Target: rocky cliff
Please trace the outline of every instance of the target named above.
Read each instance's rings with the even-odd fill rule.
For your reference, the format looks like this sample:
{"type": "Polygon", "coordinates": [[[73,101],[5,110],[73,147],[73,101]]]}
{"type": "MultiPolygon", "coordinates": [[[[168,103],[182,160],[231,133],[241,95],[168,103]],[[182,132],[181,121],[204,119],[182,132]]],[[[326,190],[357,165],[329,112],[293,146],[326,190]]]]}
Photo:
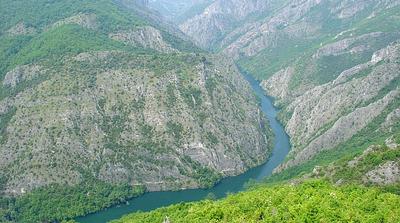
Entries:
{"type": "MultiPolygon", "coordinates": [[[[300,84],[297,91],[292,90],[297,88],[290,85],[297,76],[295,66],[289,67],[277,73],[262,83],[266,90],[279,99],[278,103],[284,105],[285,113],[281,119],[287,123],[286,129],[291,138],[293,149],[290,160],[281,166],[278,171],[303,163],[311,159],[317,154],[324,150],[334,149],[374,123],[374,127],[368,131],[377,131],[388,136],[398,133],[398,125],[387,124],[384,120],[388,120],[392,123],[397,123],[396,118],[392,118],[399,106],[399,44],[395,43],[373,53],[369,62],[358,64],[344,71],[335,79],[327,83],[318,86],[300,84]],[[380,127],[385,125],[387,128],[380,127]]],[[[326,49],[330,49],[328,55],[344,52],[349,49],[342,44],[334,43],[318,50],[312,58],[318,58],[326,49]]],[[[307,69],[310,73],[314,72],[312,62],[307,69]]],[[[351,45],[358,50],[358,45],[351,45]]],[[[353,55],[358,54],[353,51],[353,55]]]]}
{"type": "Polygon", "coordinates": [[[217,44],[226,34],[237,26],[237,24],[244,20],[253,13],[261,11],[267,7],[267,2],[258,0],[218,0],[209,5],[202,13],[189,19],[180,25],[180,29],[189,36],[200,46],[204,48],[208,48],[217,46],[217,44]]]}

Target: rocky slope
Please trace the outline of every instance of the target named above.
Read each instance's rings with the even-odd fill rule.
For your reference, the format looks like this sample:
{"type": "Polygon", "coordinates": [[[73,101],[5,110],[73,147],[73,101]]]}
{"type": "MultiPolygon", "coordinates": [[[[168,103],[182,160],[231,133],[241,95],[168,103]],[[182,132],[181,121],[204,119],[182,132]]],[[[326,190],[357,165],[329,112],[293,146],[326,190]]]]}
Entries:
{"type": "Polygon", "coordinates": [[[212,48],[230,31],[235,28],[237,24],[245,20],[250,15],[256,12],[259,12],[267,8],[267,2],[260,0],[220,0],[212,3],[200,14],[189,19],[180,25],[180,29],[189,36],[200,46],[204,48],[212,48]]]}
{"type": "MultiPolygon", "coordinates": [[[[285,112],[290,115],[287,124],[286,128],[293,144],[294,149],[291,155],[295,154],[293,159],[281,167],[286,168],[300,163],[311,158],[317,153],[323,150],[331,149],[348,140],[359,131],[366,127],[377,117],[382,114],[388,115],[393,112],[398,108],[399,98],[399,66],[400,44],[393,44],[375,53],[370,61],[344,71],[338,78],[333,81],[323,85],[313,88],[297,98],[287,106],[285,112]]],[[[267,88],[273,86],[267,80],[266,84],[267,88]]],[[[394,124],[398,121],[392,120],[394,124]]]]}
{"type": "Polygon", "coordinates": [[[387,137],[398,132],[398,125],[393,115],[398,107],[399,96],[398,45],[396,41],[400,39],[399,7],[400,1],[354,1],[314,0],[300,1],[296,0],[284,1],[224,1],[220,0],[210,5],[199,14],[181,24],[181,30],[193,38],[199,46],[217,48],[222,53],[235,59],[242,68],[262,80],[262,85],[268,94],[276,98],[276,104],[283,108],[280,115],[293,144],[293,150],[287,162],[276,171],[300,165],[309,161],[322,151],[338,149],[361,134],[368,135],[384,126],[384,119],[393,121],[389,131],[382,131],[382,137],[387,137]]]}
{"type": "Polygon", "coordinates": [[[265,161],[269,152],[268,126],[258,106],[258,102],[249,85],[241,76],[233,62],[223,57],[207,55],[180,37],[182,33],[157,22],[159,17],[141,8],[148,2],[120,1],[31,1],[23,3],[19,1],[7,1],[6,7],[0,9],[3,20],[0,24],[0,121],[0,219],[12,219],[18,222],[33,222],[40,218],[44,221],[68,218],[106,207],[135,194],[129,188],[146,187],[148,191],[204,187],[212,185],[222,177],[236,175],[265,161]],[[38,199],[53,199],[69,190],[82,206],[81,210],[64,210],[63,201],[53,202],[61,208],[47,213],[33,211],[38,199]],[[25,212],[15,216],[12,208],[3,214],[4,209],[21,205],[25,212]],[[89,191],[85,196],[93,192],[93,196],[85,200],[79,199],[81,191],[89,191]],[[99,196],[101,190],[109,191],[107,196],[99,196]],[[17,201],[6,197],[17,196],[17,201]]]}
{"type": "Polygon", "coordinates": [[[213,59],[207,59],[193,55],[169,56],[161,56],[156,59],[152,56],[134,56],[120,52],[98,52],[82,53],[67,59],[58,68],[35,65],[20,66],[6,74],[5,85],[11,83],[10,87],[17,87],[19,83],[34,77],[48,77],[38,85],[20,92],[14,97],[7,97],[0,102],[3,108],[2,115],[11,114],[4,129],[2,144],[0,151],[2,175],[8,179],[5,189],[9,193],[19,193],[52,183],[68,184],[73,185],[83,181],[82,171],[88,171],[101,180],[116,183],[128,182],[134,185],[144,185],[150,190],[176,189],[188,187],[193,188],[211,183],[220,176],[236,175],[264,161],[267,155],[267,139],[263,128],[265,122],[249,87],[230,62],[213,63],[213,59]],[[178,61],[183,64],[176,67],[178,61]]]}
{"type": "Polygon", "coordinates": [[[394,192],[398,193],[398,187],[400,183],[400,147],[398,143],[400,142],[398,136],[397,138],[392,136],[392,137],[386,139],[384,145],[372,145],[370,146],[360,154],[349,158],[344,158],[324,166],[316,166],[311,173],[302,177],[302,180],[306,179],[315,178],[327,179],[336,185],[351,184],[357,183],[358,184],[371,185],[387,189],[388,190],[394,190],[394,192]]]}
{"type": "Polygon", "coordinates": [[[268,77],[309,49],[315,49],[330,42],[332,38],[341,39],[346,36],[370,33],[374,30],[383,30],[387,32],[398,29],[398,24],[395,22],[400,1],[389,1],[385,0],[375,1],[351,1],[317,0],[297,1],[299,0],[281,1],[272,0],[264,1],[256,1],[252,0],[246,1],[218,0],[205,7],[203,11],[180,23],[181,30],[194,39],[197,44],[205,48],[217,49],[241,61],[242,65],[260,78],[268,77]],[[356,29],[359,33],[353,32],[356,29]]]}
{"type": "Polygon", "coordinates": [[[197,13],[201,13],[203,9],[213,2],[213,0],[149,0],[147,6],[150,8],[158,12],[165,18],[173,22],[178,23],[184,21],[197,13]]]}

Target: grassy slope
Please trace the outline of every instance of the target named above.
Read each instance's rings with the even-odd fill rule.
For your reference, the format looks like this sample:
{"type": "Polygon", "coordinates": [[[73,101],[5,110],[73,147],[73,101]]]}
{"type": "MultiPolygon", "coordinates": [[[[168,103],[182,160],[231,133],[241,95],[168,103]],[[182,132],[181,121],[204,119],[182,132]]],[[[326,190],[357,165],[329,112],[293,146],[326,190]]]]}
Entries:
{"type": "Polygon", "coordinates": [[[170,221],[175,223],[184,222],[279,222],[396,222],[400,222],[400,196],[383,192],[378,189],[352,185],[336,187],[324,181],[314,180],[297,185],[279,185],[271,187],[263,186],[256,186],[254,189],[234,195],[230,195],[225,199],[216,201],[206,200],[199,202],[174,205],[169,207],[159,209],[151,212],[132,214],[112,222],[114,223],[132,223],[161,222],[168,217],[170,221]]]}

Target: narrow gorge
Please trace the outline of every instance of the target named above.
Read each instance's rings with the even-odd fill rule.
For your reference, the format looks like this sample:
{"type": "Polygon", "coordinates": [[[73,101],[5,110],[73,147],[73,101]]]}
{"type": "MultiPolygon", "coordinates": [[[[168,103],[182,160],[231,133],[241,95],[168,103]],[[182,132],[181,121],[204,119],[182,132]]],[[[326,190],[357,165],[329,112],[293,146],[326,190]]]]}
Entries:
{"type": "Polygon", "coordinates": [[[0,223],[42,223],[51,222],[114,223],[259,222],[400,222],[400,0],[78,0],[64,1],[58,0],[0,0],[0,223]]]}

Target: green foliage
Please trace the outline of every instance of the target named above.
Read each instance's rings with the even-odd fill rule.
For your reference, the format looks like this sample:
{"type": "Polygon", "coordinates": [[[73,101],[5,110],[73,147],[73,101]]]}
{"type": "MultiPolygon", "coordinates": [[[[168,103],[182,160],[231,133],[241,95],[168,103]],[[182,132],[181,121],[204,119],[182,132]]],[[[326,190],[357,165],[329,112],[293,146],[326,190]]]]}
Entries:
{"type": "Polygon", "coordinates": [[[52,29],[37,36],[32,39],[29,44],[28,44],[16,54],[15,58],[12,64],[25,64],[34,62],[44,58],[52,58],[56,59],[62,56],[72,55],[93,50],[114,50],[122,48],[123,44],[110,40],[107,36],[95,33],[76,25],[65,25],[58,28],[52,29]]]}
{"type": "Polygon", "coordinates": [[[166,216],[174,223],[185,222],[267,222],[394,222],[400,222],[400,197],[394,194],[386,193],[374,188],[367,188],[360,186],[348,186],[336,187],[324,181],[310,181],[297,185],[279,185],[271,187],[261,185],[251,190],[234,195],[230,195],[223,200],[213,201],[209,199],[199,202],[178,204],[146,213],[137,213],[126,216],[118,220],[113,221],[113,223],[131,223],[162,222],[166,216]]]}
{"type": "Polygon", "coordinates": [[[0,25],[0,30],[5,30],[10,28],[19,22],[23,21],[27,25],[39,29],[43,29],[52,24],[58,21],[75,15],[79,13],[94,13],[102,23],[102,31],[112,31],[121,27],[132,27],[144,25],[148,23],[132,12],[120,6],[109,0],[88,0],[84,1],[80,0],[71,0],[67,1],[57,0],[28,0],[24,1],[2,0],[2,6],[0,9],[0,19],[2,22],[0,25]]]}
{"type": "Polygon", "coordinates": [[[350,160],[346,159],[342,159],[334,163],[336,167],[334,173],[332,177],[332,181],[337,181],[340,179],[344,180],[347,182],[362,183],[362,179],[365,174],[369,171],[386,162],[387,161],[392,161],[400,159],[400,149],[390,149],[385,146],[380,147],[382,148],[377,148],[372,152],[370,152],[365,155],[357,162],[355,166],[350,168],[347,164],[350,160]]]}
{"type": "Polygon", "coordinates": [[[212,147],[213,146],[219,143],[219,142],[218,138],[214,135],[214,133],[208,131],[206,134],[207,141],[211,143],[212,147]]]}
{"type": "Polygon", "coordinates": [[[354,33],[358,35],[373,32],[391,32],[396,31],[400,29],[400,24],[398,18],[400,15],[400,7],[398,6],[397,6],[392,8],[378,12],[374,17],[362,20],[354,24],[354,29],[355,29],[354,33]]]}
{"type": "Polygon", "coordinates": [[[0,76],[1,80],[3,78],[11,60],[10,58],[14,57],[25,45],[29,43],[29,41],[33,38],[30,36],[20,36],[14,37],[0,36],[0,62],[1,60],[0,67],[0,76]]]}
{"type": "MultiPolygon", "coordinates": [[[[9,121],[10,122],[16,111],[16,110],[17,109],[13,108],[6,113],[0,116],[0,144],[1,144],[6,141],[7,134],[6,133],[6,129],[8,125],[9,121]]],[[[0,192],[1,190],[1,182],[2,180],[0,178],[0,192]]]]}
{"type": "Polygon", "coordinates": [[[168,121],[167,124],[167,133],[168,133],[173,136],[176,142],[176,143],[180,144],[181,139],[182,141],[183,133],[184,130],[182,124],[178,123],[173,123],[175,122],[168,121]]]}
{"type": "Polygon", "coordinates": [[[294,61],[299,57],[305,54],[305,52],[310,51],[313,47],[313,43],[309,41],[297,40],[293,40],[281,39],[279,43],[276,44],[280,47],[273,48],[269,48],[262,51],[257,55],[252,57],[244,57],[239,60],[238,63],[246,72],[250,73],[259,79],[267,79],[273,75],[276,72],[284,68],[294,61]]]}
{"type": "Polygon", "coordinates": [[[370,59],[373,51],[383,48],[389,43],[399,38],[398,32],[400,24],[398,18],[400,14],[399,6],[379,11],[373,18],[368,17],[374,9],[370,8],[366,8],[355,16],[349,19],[341,20],[331,16],[327,2],[314,7],[310,11],[304,18],[312,19],[320,22],[322,26],[316,35],[311,39],[291,37],[285,37],[286,33],[282,33],[278,30],[276,35],[280,36],[275,41],[273,46],[268,47],[252,57],[242,56],[239,60],[239,65],[259,79],[267,79],[281,69],[291,66],[295,68],[296,72],[290,83],[292,89],[312,83],[315,84],[323,84],[336,78],[341,72],[358,64],[366,62],[370,59]],[[345,38],[352,38],[372,32],[384,32],[385,35],[375,39],[368,40],[368,48],[361,53],[356,53],[325,57],[320,60],[316,61],[312,59],[312,55],[320,48],[330,43],[338,41],[345,38]],[[340,33],[346,30],[339,38],[334,38],[332,33],[340,33]]]}
{"type": "Polygon", "coordinates": [[[211,98],[213,97],[213,93],[217,86],[217,82],[215,78],[209,77],[211,78],[207,78],[205,82],[205,86],[207,90],[208,94],[211,98]]]}
{"type": "Polygon", "coordinates": [[[182,161],[190,165],[190,170],[180,169],[180,172],[184,175],[186,175],[192,177],[198,181],[201,186],[201,187],[208,188],[213,186],[221,179],[221,175],[217,173],[211,169],[207,167],[205,167],[199,163],[195,161],[188,156],[183,156],[182,161]]]}
{"type": "Polygon", "coordinates": [[[28,194],[17,198],[9,204],[9,209],[0,217],[7,216],[12,220],[22,223],[41,222],[48,222],[71,219],[78,216],[82,216],[87,214],[113,205],[127,200],[144,192],[143,188],[139,187],[133,187],[126,185],[114,185],[98,181],[89,181],[76,186],[70,186],[52,185],[37,189],[28,194]]]}
{"type": "Polygon", "coordinates": [[[186,104],[190,106],[190,107],[194,109],[201,105],[202,103],[202,94],[201,90],[193,86],[189,86],[188,88],[185,88],[181,90],[181,92],[186,104]]]}

